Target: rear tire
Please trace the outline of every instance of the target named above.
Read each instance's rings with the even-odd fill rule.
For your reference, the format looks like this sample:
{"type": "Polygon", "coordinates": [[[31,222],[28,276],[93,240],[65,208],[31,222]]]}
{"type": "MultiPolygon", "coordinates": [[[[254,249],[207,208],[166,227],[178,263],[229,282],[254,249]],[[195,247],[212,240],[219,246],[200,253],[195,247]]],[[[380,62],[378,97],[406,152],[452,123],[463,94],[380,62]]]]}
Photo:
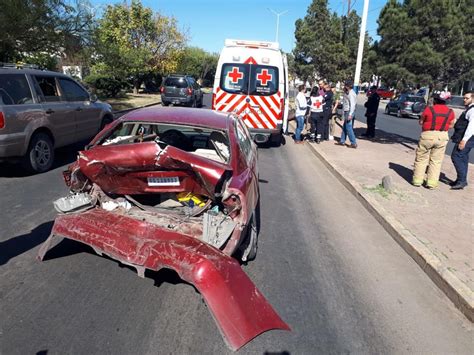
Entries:
{"type": "Polygon", "coordinates": [[[241,249],[242,250],[240,259],[244,262],[247,262],[255,259],[257,254],[258,246],[258,238],[260,227],[260,199],[259,199],[255,208],[252,213],[252,215],[246,229],[246,234],[243,246],[241,249]]]}
{"type": "Polygon", "coordinates": [[[169,106],[170,103],[165,101],[162,101],[162,106],[169,106]]]}
{"type": "Polygon", "coordinates": [[[385,107],[385,114],[390,115],[390,113],[388,105],[385,107]]]}
{"type": "Polygon", "coordinates": [[[54,160],[54,147],[51,138],[47,134],[43,133],[36,133],[32,137],[26,154],[23,159],[23,166],[27,171],[35,173],[42,173],[50,170],[53,164],[54,160]]]}
{"type": "Polygon", "coordinates": [[[282,143],[282,140],[283,138],[281,133],[270,136],[272,137],[271,138],[270,142],[272,147],[280,147],[282,143]]]}

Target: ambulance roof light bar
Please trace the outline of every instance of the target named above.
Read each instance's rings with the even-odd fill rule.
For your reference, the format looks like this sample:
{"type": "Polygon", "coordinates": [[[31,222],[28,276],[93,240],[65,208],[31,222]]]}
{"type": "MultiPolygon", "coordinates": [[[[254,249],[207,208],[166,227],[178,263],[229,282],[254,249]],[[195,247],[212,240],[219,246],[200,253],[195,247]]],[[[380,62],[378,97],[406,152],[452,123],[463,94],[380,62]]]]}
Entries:
{"type": "Polygon", "coordinates": [[[275,50],[279,50],[279,43],[275,42],[259,41],[244,40],[226,39],[225,42],[225,46],[228,47],[239,47],[260,48],[265,48],[275,50]]]}

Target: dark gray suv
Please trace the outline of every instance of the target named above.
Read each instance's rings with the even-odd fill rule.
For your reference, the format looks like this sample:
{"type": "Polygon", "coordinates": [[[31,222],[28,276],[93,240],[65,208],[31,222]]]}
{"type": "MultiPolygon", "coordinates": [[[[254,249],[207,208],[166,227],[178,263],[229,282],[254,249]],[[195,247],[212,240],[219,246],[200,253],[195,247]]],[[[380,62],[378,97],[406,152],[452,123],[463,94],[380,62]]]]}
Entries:
{"type": "Polygon", "coordinates": [[[9,160],[20,160],[28,171],[40,173],[48,170],[52,167],[54,160],[54,149],[60,147],[85,140],[94,136],[107,124],[113,121],[113,117],[110,105],[97,101],[96,95],[91,95],[78,83],[68,76],[61,73],[31,69],[19,69],[7,67],[0,67],[0,161],[9,160]]]}
{"type": "Polygon", "coordinates": [[[195,81],[193,77],[186,75],[173,74],[165,78],[161,87],[161,101],[163,106],[168,106],[169,104],[180,105],[184,105],[194,107],[201,107],[203,102],[203,93],[199,84],[195,81]]]}

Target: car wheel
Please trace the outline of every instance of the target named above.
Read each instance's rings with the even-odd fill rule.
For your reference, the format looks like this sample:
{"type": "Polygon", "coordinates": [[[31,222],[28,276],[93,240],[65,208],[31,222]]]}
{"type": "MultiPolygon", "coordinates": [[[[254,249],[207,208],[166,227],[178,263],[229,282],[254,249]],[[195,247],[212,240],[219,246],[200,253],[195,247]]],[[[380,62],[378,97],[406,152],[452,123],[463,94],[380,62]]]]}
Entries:
{"type": "Polygon", "coordinates": [[[104,117],[101,122],[101,123],[100,127],[99,132],[103,130],[106,126],[112,122],[114,120],[110,117],[104,117]]]}
{"type": "Polygon", "coordinates": [[[197,100],[198,99],[194,98],[191,104],[192,109],[193,108],[196,108],[197,106],[197,100]]]}
{"type": "Polygon", "coordinates": [[[389,115],[390,114],[388,104],[385,108],[385,114],[389,115]]]}
{"type": "Polygon", "coordinates": [[[47,134],[43,133],[38,133],[33,136],[31,140],[26,154],[23,159],[23,165],[25,169],[31,172],[37,173],[41,173],[47,171],[52,167],[54,159],[54,149],[53,144],[51,138],[47,134]]]}
{"type": "Polygon", "coordinates": [[[246,234],[244,244],[244,248],[242,248],[242,252],[241,259],[244,262],[250,261],[255,259],[256,257],[258,246],[258,240],[260,217],[260,201],[258,201],[256,206],[253,212],[250,220],[248,225],[246,229],[246,234]]]}
{"type": "Polygon", "coordinates": [[[169,106],[170,103],[165,101],[162,101],[162,105],[165,106],[169,106]]]}
{"type": "Polygon", "coordinates": [[[200,99],[197,107],[201,108],[203,105],[203,97],[202,95],[200,99]]]}
{"type": "Polygon", "coordinates": [[[282,143],[282,140],[283,138],[281,133],[277,133],[279,134],[272,135],[270,141],[272,146],[276,147],[280,147],[282,143]]]}

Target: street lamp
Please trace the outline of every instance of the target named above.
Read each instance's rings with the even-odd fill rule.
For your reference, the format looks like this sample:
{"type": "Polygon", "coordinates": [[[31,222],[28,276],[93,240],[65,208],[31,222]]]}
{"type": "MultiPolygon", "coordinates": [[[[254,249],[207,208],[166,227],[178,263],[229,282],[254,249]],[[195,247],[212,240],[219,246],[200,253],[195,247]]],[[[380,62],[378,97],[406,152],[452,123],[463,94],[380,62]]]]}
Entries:
{"type": "Polygon", "coordinates": [[[274,41],[278,42],[279,30],[279,17],[284,14],[288,12],[288,10],[284,11],[280,13],[278,13],[273,10],[269,8],[266,8],[270,11],[277,16],[276,33],[276,40],[274,41]]]}

